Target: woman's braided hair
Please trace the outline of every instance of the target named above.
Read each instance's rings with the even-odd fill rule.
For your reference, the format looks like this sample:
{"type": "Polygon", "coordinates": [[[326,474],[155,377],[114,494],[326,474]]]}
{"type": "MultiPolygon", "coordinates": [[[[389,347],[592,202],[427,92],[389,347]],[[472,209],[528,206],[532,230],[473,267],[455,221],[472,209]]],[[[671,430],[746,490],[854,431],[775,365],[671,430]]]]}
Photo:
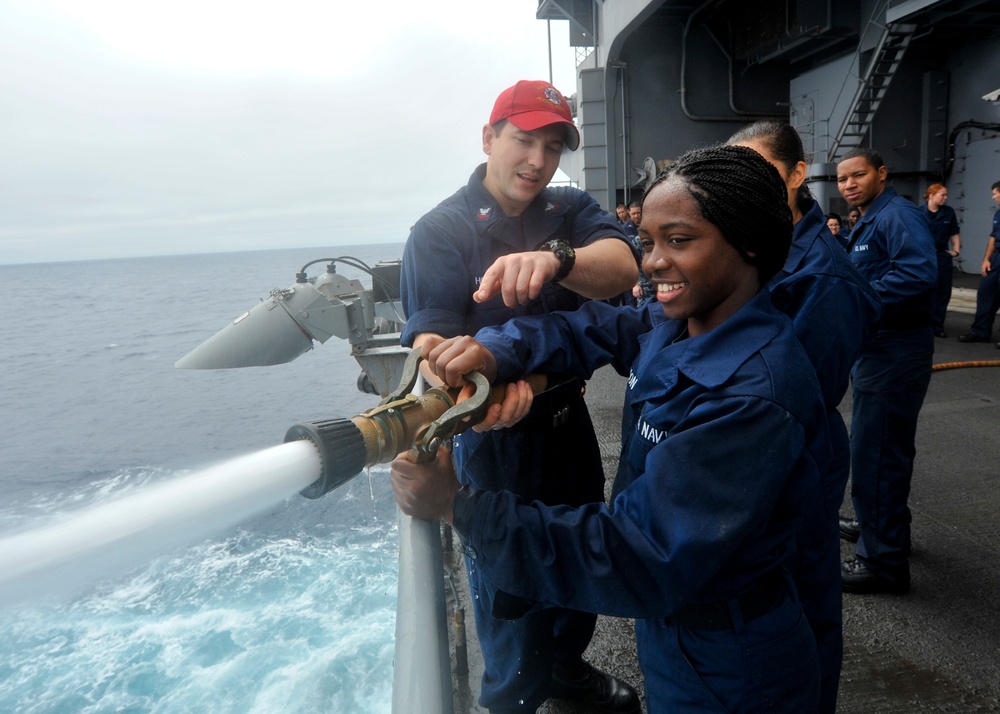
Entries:
{"type": "Polygon", "coordinates": [[[681,178],[699,206],[702,217],[719,228],[726,240],[738,251],[745,261],[757,268],[761,285],[765,284],[783,267],[788,255],[792,234],[792,215],[787,203],[787,188],[776,168],[751,149],[740,146],[719,145],[690,151],[679,158],[674,165],[656,179],[645,194],[647,199],[657,185],[671,178],[681,178]]]}

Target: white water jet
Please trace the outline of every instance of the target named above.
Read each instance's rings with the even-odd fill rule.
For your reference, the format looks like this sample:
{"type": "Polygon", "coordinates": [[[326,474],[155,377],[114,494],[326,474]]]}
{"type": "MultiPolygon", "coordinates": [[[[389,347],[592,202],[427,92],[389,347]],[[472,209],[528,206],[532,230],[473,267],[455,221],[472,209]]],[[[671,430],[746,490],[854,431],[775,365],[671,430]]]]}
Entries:
{"type": "Polygon", "coordinates": [[[30,598],[71,595],[110,572],[119,572],[185,544],[195,543],[218,531],[234,525],[299,492],[320,477],[321,465],[318,449],[309,441],[292,441],[166,481],[144,487],[136,493],[61,516],[28,531],[0,538],[0,605],[30,598]]]}

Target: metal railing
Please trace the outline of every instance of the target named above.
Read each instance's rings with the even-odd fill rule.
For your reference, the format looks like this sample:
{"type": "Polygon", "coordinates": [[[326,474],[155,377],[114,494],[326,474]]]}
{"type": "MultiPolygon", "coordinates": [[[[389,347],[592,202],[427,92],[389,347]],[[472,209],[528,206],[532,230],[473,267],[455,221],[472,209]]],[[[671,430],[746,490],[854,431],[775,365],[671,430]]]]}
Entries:
{"type": "MultiPolygon", "coordinates": [[[[453,714],[453,699],[443,573],[444,569],[439,524],[414,518],[400,513],[398,520],[399,542],[399,566],[392,701],[392,714],[453,714]]],[[[423,380],[419,380],[413,394],[423,394],[423,380]]]]}
{"type": "Polygon", "coordinates": [[[409,517],[401,513],[398,520],[400,545],[395,648],[393,675],[392,714],[410,714],[417,712],[432,714],[453,714],[451,671],[444,592],[443,562],[438,524],[409,517]]]}

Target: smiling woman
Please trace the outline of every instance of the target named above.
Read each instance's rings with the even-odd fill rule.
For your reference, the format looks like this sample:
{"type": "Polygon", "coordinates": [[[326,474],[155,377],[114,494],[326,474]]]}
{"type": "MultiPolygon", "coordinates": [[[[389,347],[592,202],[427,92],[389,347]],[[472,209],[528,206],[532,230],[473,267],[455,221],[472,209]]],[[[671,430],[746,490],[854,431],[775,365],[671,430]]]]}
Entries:
{"type": "Polygon", "coordinates": [[[780,269],[788,254],[793,229],[785,185],[776,169],[747,147],[720,146],[685,153],[646,194],[641,225],[645,267],[661,290],[657,295],[664,317],[655,315],[656,307],[617,307],[593,299],[574,311],[519,317],[436,346],[430,354],[434,373],[454,385],[473,363],[503,383],[530,373],[565,373],[584,380],[606,364],[628,377],[622,421],[622,449],[610,505],[553,506],[506,491],[457,481],[451,455],[443,450],[434,464],[416,464],[404,455],[392,463],[391,476],[397,503],[407,514],[451,521],[482,579],[508,595],[542,605],[634,618],[648,711],[815,712],[820,678],[815,642],[785,569],[794,550],[794,526],[801,509],[819,502],[819,465],[827,462],[827,430],[818,383],[787,319],[776,312],[763,285],[780,269]]]}

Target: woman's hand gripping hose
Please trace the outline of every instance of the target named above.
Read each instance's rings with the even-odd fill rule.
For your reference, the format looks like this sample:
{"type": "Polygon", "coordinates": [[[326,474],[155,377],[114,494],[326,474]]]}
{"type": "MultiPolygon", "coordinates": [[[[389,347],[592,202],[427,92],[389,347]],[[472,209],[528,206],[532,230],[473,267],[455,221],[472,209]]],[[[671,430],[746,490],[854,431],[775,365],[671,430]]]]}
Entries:
{"type": "Polygon", "coordinates": [[[410,451],[412,463],[427,463],[435,460],[441,447],[449,446],[453,436],[470,427],[483,430],[513,425],[528,413],[534,393],[544,390],[547,379],[543,376],[534,375],[508,389],[503,386],[491,388],[486,378],[477,371],[457,376],[447,370],[448,365],[459,364],[466,350],[451,350],[450,340],[422,348],[435,354],[434,367],[442,369],[447,374],[446,383],[456,385],[430,389],[420,396],[411,394],[419,375],[419,363],[423,358],[420,350],[413,350],[407,359],[399,386],[371,410],[350,419],[336,419],[295,424],[286,433],[285,442],[308,438],[317,447],[322,463],[321,477],[300,493],[307,498],[318,498],[357,475],[365,467],[388,462],[402,452],[410,451]]]}

